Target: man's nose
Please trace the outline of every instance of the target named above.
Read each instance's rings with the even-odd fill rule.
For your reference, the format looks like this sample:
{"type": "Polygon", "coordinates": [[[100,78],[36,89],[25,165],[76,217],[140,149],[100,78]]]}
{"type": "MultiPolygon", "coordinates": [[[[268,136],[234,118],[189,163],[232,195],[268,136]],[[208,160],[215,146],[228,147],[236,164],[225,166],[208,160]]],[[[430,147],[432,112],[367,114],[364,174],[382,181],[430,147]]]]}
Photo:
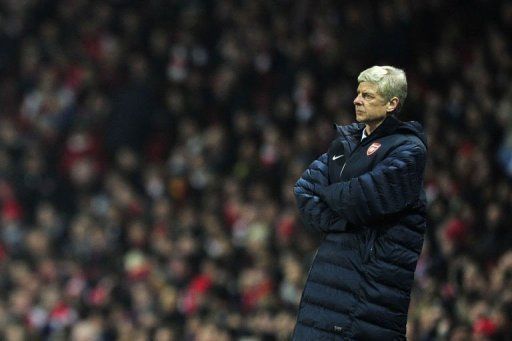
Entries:
{"type": "Polygon", "coordinates": [[[353,103],[355,105],[362,105],[362,101],[360,96],[358,95],[354,98],[353,103]]]}

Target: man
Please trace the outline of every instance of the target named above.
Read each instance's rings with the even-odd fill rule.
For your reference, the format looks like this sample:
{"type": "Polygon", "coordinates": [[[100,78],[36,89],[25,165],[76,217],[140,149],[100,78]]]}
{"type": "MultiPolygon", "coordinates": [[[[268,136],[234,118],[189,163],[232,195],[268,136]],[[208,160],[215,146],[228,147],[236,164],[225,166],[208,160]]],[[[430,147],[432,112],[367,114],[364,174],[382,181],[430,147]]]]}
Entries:
{"type": "Polygon", "coordinates": [[[405,339],[407,315],[416,264],[422,248],[426,224],[426,204],[423,181],[426,158],[426,139],[418,122],[401,122],[396,117],[407,95],[407,84],[404,71],[390,66],[374,66],[362,72],[358,78],[357,96],[354,100],[356,120],[360,123],[336,127],[338,135],[326,153],[312,163],[295,185],[294,190],[301,217],[307,229],[322,233],[324,237],[311,267],[301,301],[293,340],[395,340],[405,339]]]}

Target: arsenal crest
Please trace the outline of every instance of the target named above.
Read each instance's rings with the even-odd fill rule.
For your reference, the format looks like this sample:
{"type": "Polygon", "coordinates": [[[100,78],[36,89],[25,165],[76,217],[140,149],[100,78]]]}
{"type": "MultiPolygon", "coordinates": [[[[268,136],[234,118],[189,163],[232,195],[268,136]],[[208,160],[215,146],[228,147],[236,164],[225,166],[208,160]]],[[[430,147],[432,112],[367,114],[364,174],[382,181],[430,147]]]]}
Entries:
{"type": "Polygon", "coordinates": [[[373,142],[368,148],[366,153],[368,157],[369,156],[371,155],[375,152],[381,147],[381,144],[377,142],[373,142]]]}

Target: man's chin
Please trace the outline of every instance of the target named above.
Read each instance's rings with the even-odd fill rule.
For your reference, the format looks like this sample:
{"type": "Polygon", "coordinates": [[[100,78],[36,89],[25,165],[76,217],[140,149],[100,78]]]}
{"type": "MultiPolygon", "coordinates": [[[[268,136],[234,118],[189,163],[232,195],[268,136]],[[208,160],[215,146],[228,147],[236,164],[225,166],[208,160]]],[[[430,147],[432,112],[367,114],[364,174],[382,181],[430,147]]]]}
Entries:
{"type": "Polygon", "coordinates": [[[366,123],[365,117],[363,115],[359,114],[356,113],[355,120],[359,123],[366,123]]]}

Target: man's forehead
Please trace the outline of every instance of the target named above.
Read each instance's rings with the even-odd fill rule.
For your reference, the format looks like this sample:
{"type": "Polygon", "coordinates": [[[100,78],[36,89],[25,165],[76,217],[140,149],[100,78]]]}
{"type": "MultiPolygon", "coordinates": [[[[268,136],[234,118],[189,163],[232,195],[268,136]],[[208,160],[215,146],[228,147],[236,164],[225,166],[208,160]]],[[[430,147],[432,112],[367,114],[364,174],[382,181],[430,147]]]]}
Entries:
{"type": "Polygon", "coordinates": [[[368,82],[360,82],[357,89],[359,90],[357,91],[365,91],[377,93],[378,91],[378,86],[376,83],[368,82]]]}

